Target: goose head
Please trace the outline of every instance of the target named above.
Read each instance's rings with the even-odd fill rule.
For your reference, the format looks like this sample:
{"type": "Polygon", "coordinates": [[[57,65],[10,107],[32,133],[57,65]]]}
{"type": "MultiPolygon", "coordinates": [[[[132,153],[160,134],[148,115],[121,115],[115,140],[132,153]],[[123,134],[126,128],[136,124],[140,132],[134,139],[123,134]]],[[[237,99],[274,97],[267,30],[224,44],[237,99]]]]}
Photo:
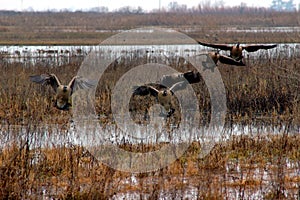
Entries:
{"type": "Polygon", "coordinates": [[[168,94],[167,90],[163,90],[162,94],[163,96],[167,96],[168,94]]]}

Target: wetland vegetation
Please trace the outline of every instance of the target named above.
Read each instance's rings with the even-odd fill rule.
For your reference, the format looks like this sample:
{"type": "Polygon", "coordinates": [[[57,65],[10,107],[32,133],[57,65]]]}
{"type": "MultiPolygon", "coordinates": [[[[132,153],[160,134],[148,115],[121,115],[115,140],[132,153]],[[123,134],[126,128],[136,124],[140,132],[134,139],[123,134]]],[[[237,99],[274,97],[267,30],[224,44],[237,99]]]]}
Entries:
{"type": "MultiPolygon", "coordinates": [[[[251,27],[262,30],[274,27],[299,27],[299,13],[283,13],[258,10],[241,13],[236,12],[172,13],[133,14],[65,13],[8,13],[0,15],[0,40],[3,45],[46,45],[69,44],[76,45],[97,44],[111,35],[123,30],[145,26],[160,26],[177,29],[196,39],[212,42],[233,43],[237,41],[245,43],[280,43],[280,47],[270,53],[261,50],[254,58],[251,54],[245,58],[246,66],[242,67],[219,64],[218,69],[222,76],[226,91],[227,109],[224,133],[231,137],[225,142],[216,144],[209,154],[201,158],[201,143],[197,141],[192,142],[187,151],[172,164],[152,172],[135,174],[119,171],[101,163],[82,146],[68,142],[59,145],[54,143],[45,147],[38,142],[47,135],[69,140],[72,123],[72,111],[60,111],[53,106],[53,94],[51,88],[33,84],[29,79],[30,75],[48,72],[58,74],[61,80],[68,81],[76,74],[86,54],[68,56],[69,61],[58,65],[46,65],[38,62],[24,65],[22,61],[7,62],[5,56],[1,56],[0,69],[2,76],[0,83],[0,117],[1,123],[0,142],[0,197],[4,199],[8,198],[25,199],[55,198],[70,199],[102,199],[139,198],[156,199],[161,198],[218,199],[297,199],[300,195],[300,100],[300,65],[299,32],[271,31],[252,32],[242,31],[227,31],[232,27],[241,30],[251,27]],[[292,48],[284,43],[296,43],[292,48]]],[[[95,108],[101,125],[109,128],[115,126],[110,103],[112,89],[118,79],[131,68],[147,60],[132,57],[130,62],[116,62],[110,65],[104,76],[100,80],[96,91],[95,108]]],[[[210,97],[204,82],[192,85],[199,102],[200,119],[203,124],[210,119],[210,97]]],[[[131,152],[150,152],[160,148],[167,143],[146,143],[138,144],[126,141],[115,144],[121,148],[131,152]]],[[[193,70],[193,65],[180,59],[169,57],[168,64],[178,71],[193,70]]],[[[137,113],[143,113],[144,106],[140,106],[141,99],[132,99],[131,106],[135,107],[137,113]]],[[[171,119],[171,123],[180,122],[180,118],[175,115],[171,119]]],[[[153,105],[154,99],[148,98],[146,105],[153,105]]],[[[143,119],[136,118],[137,124],[144,124],[143,119]]],[[[117,127],[110,130],[119,133],[117,127]]]]}

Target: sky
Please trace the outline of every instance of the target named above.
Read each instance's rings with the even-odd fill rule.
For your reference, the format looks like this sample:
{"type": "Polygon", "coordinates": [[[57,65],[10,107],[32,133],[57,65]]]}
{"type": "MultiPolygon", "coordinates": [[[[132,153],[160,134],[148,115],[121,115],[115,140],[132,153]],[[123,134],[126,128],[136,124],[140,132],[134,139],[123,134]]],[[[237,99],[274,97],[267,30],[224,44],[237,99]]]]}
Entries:
{"type": "MultiPolygon", "coordinates": [[[[35,11],[43,11],[55,9],[58,10],[64,9],[66,8],[70,10],[84,10],[93,7],[97,7],[101,6],[108,7],[110,12],[112,11],[125,6],[137,7],[140,6],[144,10],[151,10],[159,8],[159,2],[161,2],[161,7],[166,7],[170,2],[175,1],[181,4],[186,4],[188,8],[190,8],[199,4],[203,5],[206,2],[210,2],[211,5],[220,0],[159,0],[0,0],[0,10],[15,10],[20,11],[26,9],[31,8],[35,11]]],[[[248,6],[259,7],[270,7],[272,0],[223,0],[225,6],[236,6],[241,5],[242,2],[248,6]]],[[[296,5],[300,4],[300,0],[293,0],[296,5]]]]}

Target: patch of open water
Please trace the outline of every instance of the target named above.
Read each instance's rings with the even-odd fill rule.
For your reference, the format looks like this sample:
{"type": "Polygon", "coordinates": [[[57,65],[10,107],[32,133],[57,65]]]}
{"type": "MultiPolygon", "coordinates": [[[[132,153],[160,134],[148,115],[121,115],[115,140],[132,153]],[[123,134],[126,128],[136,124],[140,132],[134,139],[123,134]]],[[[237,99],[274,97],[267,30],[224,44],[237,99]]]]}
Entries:
{"type": "MultiPolygon", "coordinates": [[[[251,166],[245,166],[240,160],[233,158],[228,160],[225,165],[225,172],[209,172],[212,179],[223,186],[217,189],[208,188],[207,183],[202,182],[198,175],[192,176],[183,176],[181,175],[169,177],[165,182],[176,182],[181,181],[182,186],[181,189],[169,188],[162,188],[158,190],[156,195],[157,199],[198,199],[206,189],[219,194],[228,199],[260,199],[276,190],[279,172],[291,181],[285,184],[285,188],[282,192],[286,198],[290,198],[297,199],[300,190],[299,185],[296,180],[299,180],[300,174],[300,170],[299,161],[287,157],[282,160],[281,169],[278,169],[279,165],[272,163],[252,163],[251,166]],[[252,186],[249,181],[254,181],[252,186]],[[242,186],[245,184],[249,186],[246,187],[242,186]]],[[[100,140],[91,140],[86,136],[87,132],[82,131],[76,132],[76,124],[71,123],[70,127],[62,127],[58,125],[49,125],[38,127],[14,126],[0,126],[0,149],[8,148],[14,144],[21,146],[26,140],[32,150],[37,149],[60,147],[71,147],[74,145],[97,144],[97,142],[109,143],[116,145],[125,143],[132,144],[136,144],[141,142],[145,143],[174,142],[183,142],[192,140],[197,141],[203,141],[202,135],[205,128],[200,129],[188,130],[184,132],[179,132],[173,131],[171,137],[169,133],[162,128],[159,130],[160,134],[154,135],[146,140],[138,140],[126,134],[115,125],[109,125],[100,130],[93,131],[101,136],[100,140]]],[[[118,181],[120,191],[114,194],[110,199],[147,199],[151,197],[150,193],[132,189],[131,190],[121,189],[128,187],[145,187],[145,183],[154,184],[157,182],[164,183],[160,177],[146,177],[142,179],[133,174],[127,179],[123,179],[118,181]]],[[[242,126],[237,124],[229,128],[224,128],[222,134],[216,134],[223,141],[229,141],[233,136],[244,135],[248,135],[252,137],[267,135],[281,135],[286,128],[285,126],[251,126],[242,126]]],[[[51,198],[57,195],[57,190],[50,187],[43,187],[39,197],[44,198],[51,198]]],[[[31,165],[37,165],[43,161],[43,157],[38,154],[32,158],[31,165]]],[[[289,134],[300,134],[300,127],[293,127],[288,130],[289,134]]],[[[141,131],[152,131],[141,128],[141,131]]]]}
{"type": "MultiPolygon", "coordinates": [[[[87,46],[74,46],[56,45],[51,46],[0,46],[0,57],[2,62],[13,63],[15,62],[22,63],[26,66],[42,65],[49,66],[59,66],[68,64],[78,58],[85,58],[90,52],[97,51],[101,51],[105,52],[109,57],[111,52],[127,53],[125,52],[130,50],[131,46],[117,46],[119,45],[110,46],[102,45],[100,50],[99,45],[87,46]]],[[[177,55],[180,53],[180,55],[196,55],[204,52],[211,51],[215,51],[214,49],[197,45],[188,44],[186,45],[161,45],[149,46],[151,45],[144,46],[142,45],[137,48],[148,50],[147,54],[156,53],[158,52],[161,53],[163,52],[165,56],[169,57],[177,55]]],[[[268,51],[261,50],[256,52],[246,53],[245,54],[253,58],[259,57],[260,59],[264,58],[260,55],[265,55],[268,57],[288,56],[287,57],[300,55],[300,43],[289,43],[285,44],[281,43],[283,44],[278,44],[277,48],[266,50],[268,51]]],[[[220,51],[221,54],[226,55],[230,53],[224,51],[220,51]]],[[[145,52],[141,52],[140,56],[144,55],[145,52]]]]}

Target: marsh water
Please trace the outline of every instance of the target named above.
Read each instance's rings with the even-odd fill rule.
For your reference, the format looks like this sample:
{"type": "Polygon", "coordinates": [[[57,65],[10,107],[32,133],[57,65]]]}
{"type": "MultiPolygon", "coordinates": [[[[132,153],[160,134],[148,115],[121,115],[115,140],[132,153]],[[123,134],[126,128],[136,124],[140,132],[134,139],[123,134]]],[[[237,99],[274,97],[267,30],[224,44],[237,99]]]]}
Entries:
{"type": "MultiPolygon", "coordinates": [[[[205,175],[214,180],[222,181],[224,185],[217,192],[210,188],[211,192],[221,193],[223,197],[231,199],[260,199],[273,191],[276,186],[271,184],[277,179],[278,171],[286,177],[292,180],[283,192],[283,196],[294,199],[299,198],[299,186],[297,181],[300,174],[300,164],[298,160],[287,157],[281,159],[282,165],[278,170],[279,166],[271,161],[262,164],[258,163],[254,163],[249,166],[243,162],[243,159],[233,158],[226,162],[224,170],[212,172],[208,170],[205,175]],[[257,182],[250,183],[250,186],[244,188],[242,183],[250,179],[257,182]]],[[[31,158],[31,165],[37,166],[45,160],[40,151],[43,149],[48,149],[62,147],[71,148],[75,145],[85,146],[92,143],[90,140],[86,141],[87,137],[80,131],[80,135],[76,133],[76,125],[72,123],[70,127],[64,127],[57,125],[50,125],[38,127],[14,126],[1,126],[0,143],[1,150],[9,147],[13,144],[23,145],[24,141],[29,141],[30,149],[37,154],[31,158]]],[[[120,192],[114,194],[110,199],[147,199],[151,198],[151,194],[139,191],[148,184],[158,183],[181,182],[182,186],[178,191],[171,187],[169,188],[160,189],[156,195],[156,199],[197,199],[209,185],[200,184],[201,175],[185,175],[185,168],[181,174],[166,178],[158,176],[141,178],[133,172],[129,178],[115,180],[120,192]],[[127,189],[125,188],[136,188],[140,189],[127,189]]],[[[254,138],[262,138],[271,134],[275,136],[287,131],[289,135],[300,134],[300,127],[274,126],[255,126],[233,125],[222,130],[222,142],[230,141],[234,137],[242,135],[248,135],[254,138]]],[[[142,143],[173,143],[194,140],[202,141],[201,136],[205,130],[201,129],[194,130],[193,139],[190,131],[183,131],[179,132],[173,131],[171,137],[166,130],[161,129],[160,138],[150,137],[142,141],[142,143]]],[[[103,142],[121,146],[123,143],[132,144],[136,143],[137,139],[131,136],[114,125],[110,125],[104,129],[98,130],[103,142]]],[[[40,188],[40,198],[51,198],[56,196],[58,191],[48,186],[44,186],[40,188]]],[[[79,189],[84,190],[85,185],[81,185],[79,189]]]]}
{"type": "MultiPolygon", "coordinates": [[[[236,136],[250,136],[253,138],[258,138],[271,135],[275,136],[287,133],[290,135],[296,135],[300,133],[300,127],[291,127],[287,124],[275,125],[262,124],[248,125],[234,124],[230,126],[218,127],[216,132],[210,132],[204,127],[177,129],[177,127],[172,127],[172,134],[162,126],[158,128],[154,131],[146,126],[140,126],[140,129],[130,130],[119,129],[115,123],[102,128],[100,123],[98,129],[93,129],[93,138],[98,136],[100,140],[93,140],[93,144],[111,144],[115,145],[130,144],[136,144],[177,143],[195,141],[205,142],[205,136],[212,136],[216,144],[229,141],[236,136]]],[[[72,121],[69,126],[54,124],[49,124],[38,126],[19,126],[9,125],[1,126],[0,139],[0,149],[8,148],[15,143],[22,147],[24,141],[29,141],[29,147],[31,150],[48,149],[55,147],[71,147],[75,145],[85,146],[91,144],[91,138],[83,134],[81,129],[87,127],[79,127],[76,123],[72,121]]],[[[269,192],[274,190],[275,185],[271,185],[276,177],[278,168],[276,164],[270,162],[264,163],[264,167],[255,166],[260,164],[254,164],[250,168],[245,168],[238,158],[234,158],[225,164],[225,172],[215,173],[211,172],[211,178],[220,180],[226,183],[227,187],[221,188],[218,192],[223,194],[227,199],[260,199],[269,192]],[[259,180],[259,188],[253,183],[253,187],[243,188],[240,184],[247,180],[249,173],[254,180],[259,180]]],[[[90,53],[99,48],[99,45],[93,46],[0,46],[0,52],[1,62],[6,63],[20,63],[26,67],[41,65],[47,67],[57,67],[65,65],[75,61],[82,62],[90,53]]],[[[169,178],[172,180],[180,180],[184,186],[179,190],[166,188],[159,191],[156,197],[159,199],[196,199],[203,190],[207,187],[197,183],[202,177],[184,176],[179,175],[169,178]]],[[[292,180],[283,192],[284,197],[298,198],[300,194],[299,185],[300,168],[298,160],[286,157],[282,162],[281,174],[286,177],[292,180]]],[[[196,55],[211,49],[196,45],[169,45],[168,47],[164,46],[141,46],[141,49],[145,50],[149,53],[157,52],[162,53],[167,57],[173,54],[186,55],[196,55]],[[161,49],[167,49],[167,52],[161,51],[161,49]]],[[[279,44],[277,48],[268,50],[263,50],[249,54],[249,59],[259,58],[261,59],[278,58],[294,56],[299,57],[300,53],[299,43],[292,43],[288,44],[279,44]]],[[[129,179],[119,180],[121,187],[143,185],[147,185],[147,182],[164,182],[164,180],[157,178],[150,178],[140,179],[133,173],[129,179]]],[[[124,191],[112,196],[112,199],[144,199],[151,198],[149,194],[140,192],[137,190],[124,191]]],[[[52,198],[57,191],[52,191],[51,187],[46,186],[41,188],[39,197],[48,198],[52,198]]],[[[123,53],[131,49],[127,46],[116,46],[112,47],[107,47],[113,52],[123,53]]],[[[31,159],[32,165],[37,165],[45,159],[38,154],[31,159]]],[[[229,52],[221,52],[226,54],[229,52]]]]}
{"type": "MultiPolygon", "coordinates": [[[[47,46],[21,46],[15,45],[17,46],[0,46],[0,54],[1,62],[5,62],[9,63],[18,62],[24,64],[24,66],[30,66],[39,65],[51,67],[65,65],[70,63],[77,59],[79,61],[86,57],[89,53],[98,50],[100,45],[80,46],[59,45],[47,46]]],[[[285,43],[279,44],[277,48],[266,50],[268,51],[262,50],[255,52],[248,53],[244,53],[245,57],[252,59],[257,58],[263,59],[267,59],[271,57],[275,58],[280,57],[300,56],[300,43],[285,43]]],[[[205,47],[198,45],[168,45],[168,48],[164,45],[146,46],[138,46],[137,48],[153,50],[157,50],[166,49],[171,53],[175,53],[179,51],[187,55],[194,55],[205,52],[210,51],[215,51],[211,48],[205,47]]],[[[109,49],[113,52],[123,52],[127,50],[131,46],[112,46],[108,47],[106,45],[99,48],[109,49]]],[[[228,55],[229,53],[225,51],[220,51],[221,54],[228,55]]]]}

